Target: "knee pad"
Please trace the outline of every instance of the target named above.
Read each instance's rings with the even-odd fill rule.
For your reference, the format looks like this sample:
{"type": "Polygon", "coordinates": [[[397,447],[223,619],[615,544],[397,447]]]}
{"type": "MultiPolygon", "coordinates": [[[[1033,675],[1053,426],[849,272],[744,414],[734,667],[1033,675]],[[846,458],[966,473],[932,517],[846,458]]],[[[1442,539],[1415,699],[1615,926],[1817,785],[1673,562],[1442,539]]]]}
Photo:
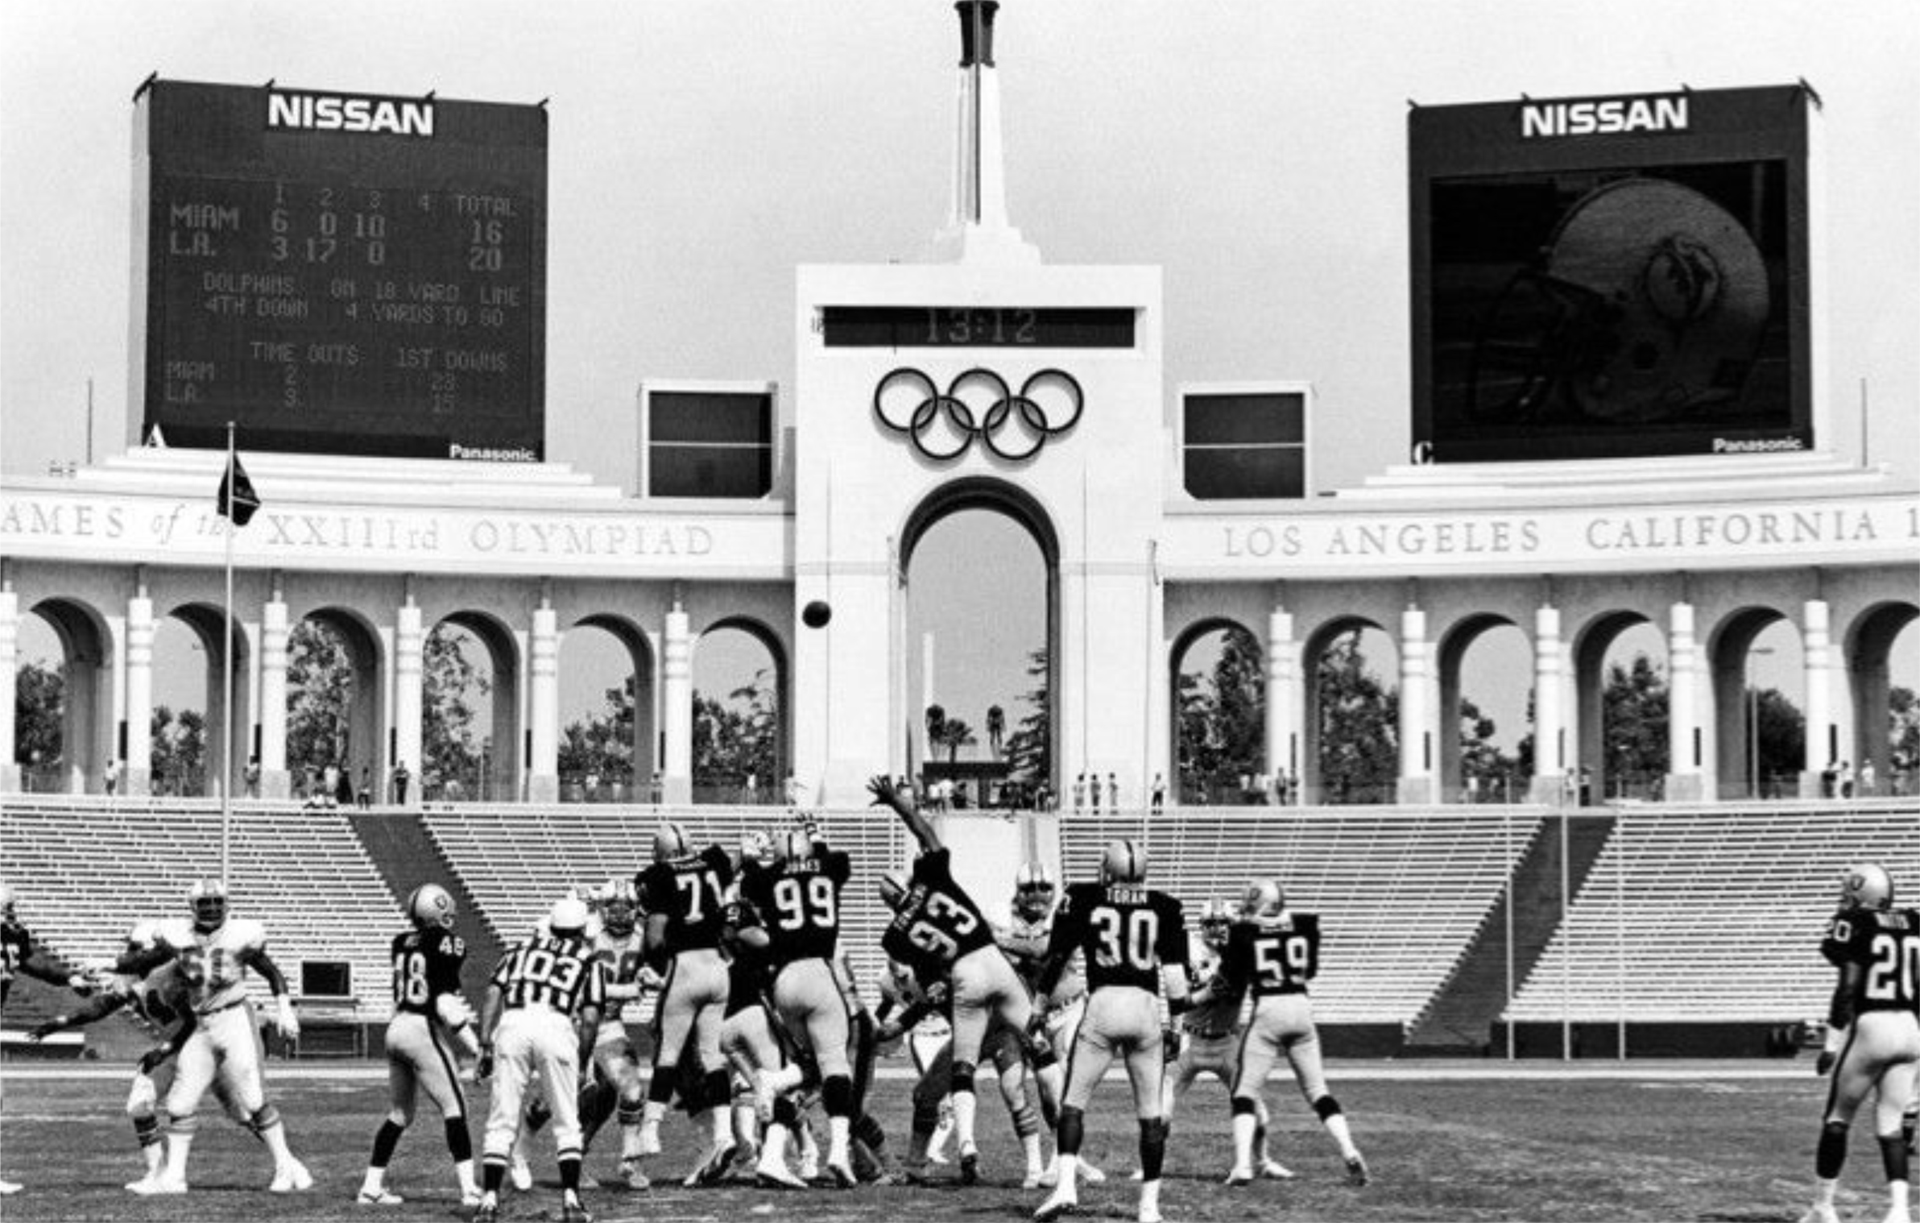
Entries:
{"type": "Polygon", "coordinates": [[[256,1134],[260,1134],[280,1123],[281,1119],[275,1106],[268,1102],[252,1114],[247,1122],[248,1128],[256,1134]]]}
{"type": "Polygon", "coordinates": [[[1231,1100],[1231,1112],[1233,1116],[1246,1115],[1257,1115],[1256,1101],[1252,1097],[1236,1096],[1231,1100]]]}
{"type": "Polygon", "coordinates": [[[1324,1122],[1333,1117],[1341,1114],[1343,1110],[1335,1098],[1329,1094],[1316,1099],[1312,1106],[1318,1117],[1324,1122]]]}
{"type": "Polygon", "coordinates": [[[954,1061],[951,1072],[950,1094],[971,1093],[975,1090],[976,1065],[972,1063],[954,1061]]]}
{"type": "Polygon", "coordinates": [[[161,1141],[160,1122],[153,1113],[133,1116],[132,1122],[138,1143],[143,1147],[152,1145],[161,1141]]]}
{"type": "Polygon", "coordinates": [[[642,1119],[644,1112],[644,1100],[636,1100],[630,1101],[622,1099],[618,1105],[617,1112],[618,1121],[624,1126],[638,1125],[642,1119]]]}

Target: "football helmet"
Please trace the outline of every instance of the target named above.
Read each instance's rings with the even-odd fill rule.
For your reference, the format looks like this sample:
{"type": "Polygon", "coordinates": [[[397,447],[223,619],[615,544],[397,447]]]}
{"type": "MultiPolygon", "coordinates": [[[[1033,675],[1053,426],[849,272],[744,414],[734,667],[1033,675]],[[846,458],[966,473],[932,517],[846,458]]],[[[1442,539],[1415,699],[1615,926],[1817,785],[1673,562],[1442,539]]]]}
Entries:
{"type": "Polygon", "coordinates": [[[1228,903],[1218,899],[1209,899],[1203,904],[1200,919],[1200,927],[1203,940],[1208,946],[1217,950],[1226,945],[1233,917],[1228,903]]]}
{"type": "Polygon", "coordinates": [[[606,930],[617,937],[625,937],[632,932],[636,924],[638,913],[638,902],[634,885],[630,880],[614,879],[604,885],[599,894],[602,919],[606,930]]]}
{"type": "Polygon", "coordinates": [[[0,881],[0,920],[11,922],[15,920],[16,895],[11,885],[0,881]]]}
{"type": "Polygon", "coordinates": [[[1103,883],[1138,884],[1144,882],[1147,873],[1148,859],[1146,847],[1138,841],[1128,838],[1112,841],[1106,846],[1101,863],[1101,878],[1103,883]]]}
{"type": "Polygon", "coordinates": [[[694,851],[683,825],[666,821],[655,833],[653,845],[654,862],[666,862],[690,856],[694,851]]]}
{"type": "Polygon", "coordinates": [[[1891,908],[1894,896],[1894,885],[1888,872],[1877,863],[1863,863],[1849,867],[1842,878],[1841,902],[1842,908],[1881,910],[1891,908]]]}
{"type": "Polygon", "coordinates": [[[218,929],[227,918],[229,894],[226,882],[221,879],[199,879],[194,881],[189,890],[188,900],[196,928],[204,932],[218,929]]]}
{"type": "Polygon", "coordinates": [[[791,868],[809,860],[813,855],[813,836],[804,828],[796,828],[784,833],[778,845],[781,861],[791,868]]]}
{"type": "Polygon", "coordinates": [[[589,918],[588,906],[576,895],[570,893],[555,902],[548,915],[548,927],[554,937],[578,937],[584,934],[589,918]]]}
{"type": "Polygon", "coordinates": [[[1240,915],[1244,920],[1257,921],[1277,919],[1285,909],[1285,893],[1276,880],[1263,878],[1251,881],[1246,888],[1240,907],[1240,915]]]}
{"type": "Polygon", "coordinates": [[[775,859],[775,849],[772,836],[760,829],[751,829],[743,834],[740,845],[740,853],[743,861],[752,861],[764,866],[771,865],[775,859]]]}
{"type": "Polygon", "coordinates": [[[1014,907],[1017,914],[1027,921],[1038,921],[1051,911],[1057,887],[1051,873],[1044,863],[1030,862],[1023,865],[1016,873],[1014,907]]]}
{"type": "Polygon", "coordinates": [[[406,907],[409,918],[421,929],[437,926],[452,928],[457,910],[454,899],[445,889],[435,884],[427,883],[418,887],[409,895],[406,907]]]}
{"type": "Polygon", "coordinates": [[[910,888],[910,882],[906,873],[898,869],[890,869],[882,873],[878,886],[880,895],[889,910],[898,911],[904,902],[910,888]]]}

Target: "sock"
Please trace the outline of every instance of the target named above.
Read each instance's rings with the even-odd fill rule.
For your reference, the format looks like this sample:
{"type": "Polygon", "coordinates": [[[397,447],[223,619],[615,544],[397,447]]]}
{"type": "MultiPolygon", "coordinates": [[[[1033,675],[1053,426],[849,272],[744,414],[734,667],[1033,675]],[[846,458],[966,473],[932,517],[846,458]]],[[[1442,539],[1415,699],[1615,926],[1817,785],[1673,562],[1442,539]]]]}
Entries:
{"type": "Polygon", "coordinates": [[[1152,1179],[1142,1179],[1139,1202],[1141,1215],[1158,1210],[1159,1196],[1161,1181],[1156,1177],[1152,1179]]]}
{"type": "Polygon", "coordinates": [[[570,1200],[577,1198],[577,1191],[580,1183],[582,1162],[578,1153],[557,1159],[563,1191],[563,1197],[570,1200]]]}
{"type": "Polygon", "coordinates": [[[1030,1174],[1038,1175],[1045,1168],[1040,1137],[1037,1132],[1025,1135],[1022,1139],[1022,1144],[1026,1158],[1027,1167],[1030,1174]]]}
{"type": "Polygon", "coordinates": [[[971,1090],[956,1090],[951,1095],[955,1134],[962,1150],[975,1145],[976,1097],[971,1090]]]}
{"type": "Polygon", "coordinates": [[[1078,1160],[1078,1155],[1061,1152],[1056,1154],[1056,1163],[1058,1174],[1058,1192],[1067,1197],[1073,1197],[1076,1193],[1076,1180],[1078,1160]]]}
{"type": "Polygon", "coordinates": [[[375,1138],[363,1188],[369,1195],[378,1195],[383,1185],[385,1172],[405,1128],[389,1118],[384,1121],[375,1138]]]}
{"type": "Polygon", "coordinates": [[[1258,1119],[1253,1113],[1236,1111],[1232,1118],[1235,1154],[1234,1167],[1238,1169],[1253,1169],[1253,1156],[1258,1126],[1258,1119]]]}
{"type": "Polygon", "coordinates": [[[184,1181],[189,1151],[193,1136],[192,1131],[170,1128],[166,1142],[165,1171],[163,1175],[168,1179],[184,1181]]]}
{"type": "Polygon", "coordinates": [[[1816,1182],[1815,1205],[1830,1207],[1834,1205],[1838,1183],[1837,1178],[1818,1178],[1816,1182]]]}
{"type": "Polygon", "coordinates": [[[789,1138],[791,1132],[785,1125],[773,1125],[766,1130],[761,1150],[761,1161],[769,1166],[784,1164],[789,1138]]]}
{"type": "Polygon", "coordinates": [[[492,1198],[496,1196],[505,1178],[506,1168],[505,1162],[489,1157],[483,1165],[483,1186],[485,1196],[492,1198]]]}
{"type": "Polygon", "coordinates": [[[829,1146],[828,1163],[846,1167],[850,1158],[849,1148],[851,1127],[849,1118],[843,1115],[835,1115],[828,1118],[829,1134],[829,1146]]]}
{"type": "Polygon", "coordinates": [[[1888,1185],[1890,1204],[1890,1213],[1897,1214],[1907,1212],[1909,1208],[1909,1182],[1904,1179],[1890,1181],[1888,1185]]]}
{"type": "Polygon", "coordinates": [[[1335,1114],[1324,1119],[1325,1127],[1338,1144],[1343,1157],[1350,1160],[1359,1157],[1358,1148],[1353,1143],[1347,1121],[1343,1114],[1335,1114]]]}

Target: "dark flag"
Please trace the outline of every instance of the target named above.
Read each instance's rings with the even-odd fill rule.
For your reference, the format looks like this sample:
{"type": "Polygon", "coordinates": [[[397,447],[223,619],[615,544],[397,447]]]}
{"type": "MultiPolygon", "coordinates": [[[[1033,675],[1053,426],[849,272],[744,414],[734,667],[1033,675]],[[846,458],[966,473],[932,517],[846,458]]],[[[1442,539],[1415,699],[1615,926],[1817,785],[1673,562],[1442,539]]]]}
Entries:
{"type": "Polygon", "coordinates": [[[233,455],[218,490],[216,510],[219,514],[232,520],[236,527],[244,527],[262,505],[237,455],[233,455]]]}

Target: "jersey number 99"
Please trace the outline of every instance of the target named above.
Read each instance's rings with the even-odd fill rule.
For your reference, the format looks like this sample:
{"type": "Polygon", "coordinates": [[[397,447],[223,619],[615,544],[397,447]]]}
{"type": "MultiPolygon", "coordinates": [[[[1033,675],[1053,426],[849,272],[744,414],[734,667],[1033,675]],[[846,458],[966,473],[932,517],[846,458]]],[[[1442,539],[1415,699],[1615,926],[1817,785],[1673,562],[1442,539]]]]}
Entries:
{"type": "Polygon", "coordinates": [[[797,931],[810,923],[817,929],[837,929],[837,905],[833,881],[824,875],[813,875],[807,878],[804,894],[799,880],[790,876],[782,876],[774,884],[773,897],[780,914],[779,925],[782,930],[797,931]]]}

